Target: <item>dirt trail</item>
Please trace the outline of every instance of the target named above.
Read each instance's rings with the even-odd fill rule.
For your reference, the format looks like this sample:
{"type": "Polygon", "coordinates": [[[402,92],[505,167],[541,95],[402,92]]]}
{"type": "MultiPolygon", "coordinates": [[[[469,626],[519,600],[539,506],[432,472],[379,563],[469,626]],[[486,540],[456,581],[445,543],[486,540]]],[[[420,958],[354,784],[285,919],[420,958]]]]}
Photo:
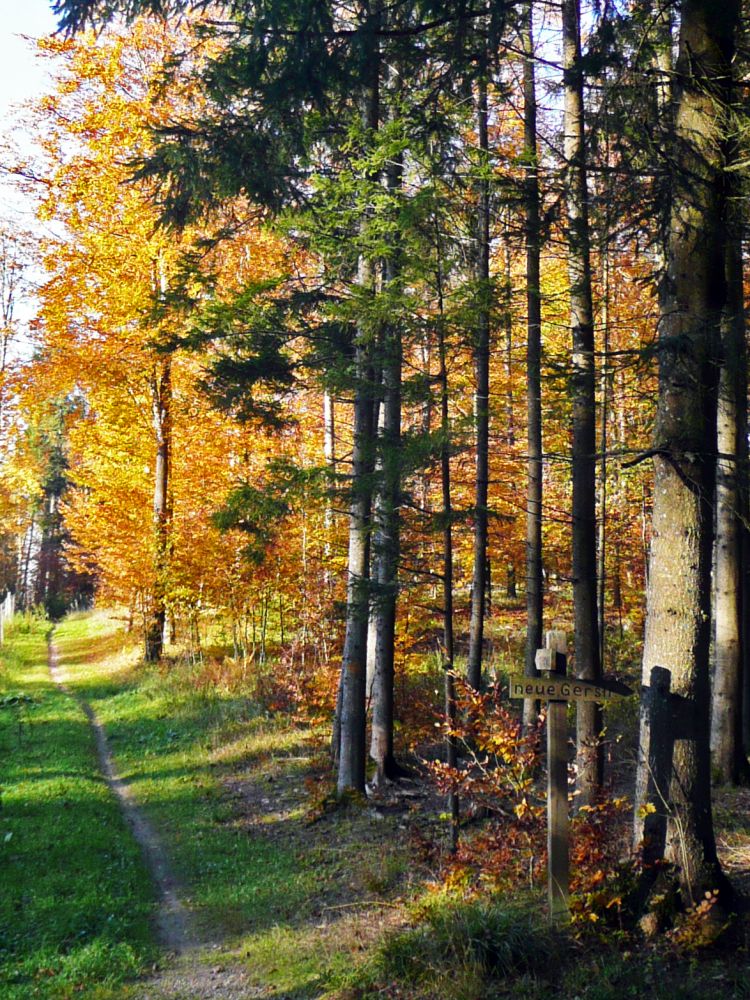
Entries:
{"type": "Polygon", "coordinates": [[[184,890],[175,877],[162,839],[138,806],[131,789],[118,773],[108,743],[104,729],[91,706],[66,685],[55,644],[50,640],[48,648],[48,663],[51,677],[81,708],[93,730],[101,772],[107,784],[118,800],[124,815],[142,852],[157,892],[156,932],[160,943],[167,954],[167,966],[153,979],[143,983],[137,995],[141,1000],[222,1000],[258,1000],[267,994],[249,985],[243,968],[211,967],[211,943],[202,939],[188,909],[183,902],[184,890]]]}

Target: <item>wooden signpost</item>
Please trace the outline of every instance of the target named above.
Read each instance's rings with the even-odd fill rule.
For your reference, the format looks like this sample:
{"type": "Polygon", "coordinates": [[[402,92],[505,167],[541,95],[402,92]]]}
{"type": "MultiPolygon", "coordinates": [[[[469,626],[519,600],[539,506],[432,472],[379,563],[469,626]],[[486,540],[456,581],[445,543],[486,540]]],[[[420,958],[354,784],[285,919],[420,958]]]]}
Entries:
{"type": "Polygon", "coordinates": [[[610,697],[632,693],[631,689],[615,679],[602,679],[595,683],[584,679],[567,677],[566,635],[564,631],[552,630],[547,633],[545,648],[536,652],[536,666],[543,674],[538,678],[514,675],[509,678],[511,698],[545,700],[549,702],[547,722],[548,796],[548,893],[550,920],[563,923],[569,919],[569,830],[567,754],[568,733],[567,726],[567,701],[603,701],[610,697]]]}

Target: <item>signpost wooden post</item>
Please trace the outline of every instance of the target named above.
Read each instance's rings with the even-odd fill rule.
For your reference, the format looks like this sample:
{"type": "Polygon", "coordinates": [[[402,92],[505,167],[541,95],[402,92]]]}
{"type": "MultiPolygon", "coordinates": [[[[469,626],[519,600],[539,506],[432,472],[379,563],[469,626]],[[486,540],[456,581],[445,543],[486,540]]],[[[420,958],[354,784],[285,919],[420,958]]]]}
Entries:
{"type": "MultiPolygon", "coordinates": [[[[567,759],[567,700],[549,700],[547,722],[548,788],[548,894],[550,918],[553,922],[563,922],[569,919],[569,827],[567,759]]],[[[567,649],[565,632],[549,631],[546,638],[546,648],[536,652],[536,667],[547,677],[554,673],[560,678],[567,673],[567,649]]]]}
{"type": "Polygon", "coordinates": [[[548,892],[550,919],[554,922],[566,922],[569,918],[569,830],[567,752],[567,701],[603,701],[610,697],[632,693],[630,688],[618,681],[605,678],[595,683],[584,679],[567,677],[566,635],[564,631],[552,630],[547,633],[545,648],[536,652],[536,665],[541,674],[539,678],[516,675],[509,677],[509,693],[511,698],[523,699],[530,698],[548,701],[547,730],[548,790],[548,892]]]}

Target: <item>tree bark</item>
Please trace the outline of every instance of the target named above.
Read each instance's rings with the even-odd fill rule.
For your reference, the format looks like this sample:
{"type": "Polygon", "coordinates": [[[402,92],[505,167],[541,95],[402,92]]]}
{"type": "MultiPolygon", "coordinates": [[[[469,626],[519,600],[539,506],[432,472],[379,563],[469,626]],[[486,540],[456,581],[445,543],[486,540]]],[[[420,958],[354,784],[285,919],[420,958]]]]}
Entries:
{"type": "Polygon", "coordinates": [[[154,581],[150,601],[149,617],[146,625],[144,654],[147,662],[158,662],[163,652],[163,644],[166,619],[166,594],[169,554],[169,540],[171,515],[169,499],[171,466],[172,428],[172,398],[171,359],[167,358],[156,366],[152,387],[152,422],[156,444],[153,505],[154,540],[154,581]]]}
{"type": "MultiPolygon", "coordinates": [[[[326,466],[331,478],[332,484],[335,479],[337,470],[336,449],[335,445],[336,437],[336,423],[335,402],[329,391],[325,391],[323,397],[324,443],[324,455],[326,466]]],[[[331,543],[334,527],[334,513],[332,500],[329,495],[326,500],[324,519],[325,536],[324,545],[324,579],[327,589],[330,590],[333,584],[333,576],[330,566],[332,551],[331,543]]]]}
{"type": "Polygon", "coordinates": [[[713,778],[720,783],[737,784],[748,781],[748,763],[743,749],[742,719],[743,697],[743,654],[747,636],[743,626],[743,603],[745,599],[743,572],[743,536],[747,530],[747,363],[740,210],[735,207],[739,198],[738,184],[730,179],[728,205],[731,215],[725,253],[726,267],[726,300],[721,321],[722,356],[717,412],[716,528],[714,564],[714,669],[711,745],[713,778]]]}
{"type": "MultiPolygon", "coordinates": [[[[524,146],[526,163],[524,189],[526,259],[527,339],[526,361],[527,371],[527,453],[526,585],[527,629],[525,671],[527,676],[537,676],[535,662],[536,650],[542,647],[543,627],[543,583],[542,536],[543,458],[541,397],[541,355],[540,198],[537,141],[537,109],[535,79],[533,23],[533,3],[529,0],[524,9],[521,41],[524,54],[523,70],[524,98],[524,146]]],[[[523,709],[524,725],[528,727],[536,721],[538,703],[527,699],[523,709]]]]}
{"type": "MultiPolygon", "coordinates": [[[[386,325],[384,336],[383,369],[383,415],[380,439],[381,475],[376,508],[376,545],[379,550],[375,634],[375,670],[372,693],[372,725],[370,754],[376,765],[375,784],[382,785],[386,778],[395,778],[401,773],[394,756],[394,663],[400,539],[402,379],[402,338],[400,322],[396,320],[386,325]]],[[[394,245],[385,264],[385,283],[387,291],[398,291],[400,272],[399,250],[394,245]]],[[[390,196],[395,198],[401,186],[403,169],[400,156],[393,159],[387,169],[387,185],[390,196]]]]}
{"type": "MultiPolygon", "coordinates": [[[[601,674],[597,610],[596,566],[596,428],[594,339],[583,97],[580,39],[580,12],[578,0],[562,0],[563,35],[564,101],[567,230],[572,344],[572,560],[576,675],[595,681],[601,674]]],[[[578,705],[577,726],[578,805],[589,804],[601,784],[603,758],[600,744],[601,710],[597,703],[582,702],[578,705]]]]}
{"type": "Polygon", "coordinates": [[[677,106],[668,249],[668,268],[659,326],[659,396],[654,434],[654,494],[643,669],[643,689],[636,798],[635,842],[643,840],[643,817],[654,811],[667,814],[663,857],[677,867],[684,898],[691,903],[701,898],[705,890],[727,887],[717,859],[711,808],[709,730],[709,652],[713,499],[716,465],[716,427],[721,309],[725,300],[723,154],[720,141],[722,107],[727,107],[738,2],[731,0],[718,7],[709,0],[683,0],[677,75],[677,106]],[[670,781],[666,793],[649,802],[648,790],[652,739],[648,711],[650,677],[657,666],[670,674],[672,727],[670,781]]]}
{"type": "MultiPolygon", "coordinates": [[[[455,687],[455,651],[453,617],[453,550],[452,527],[453,514],[451,492],[449,394],[445,329],[443,310],[442,263],[440,244],[438,239],[438,290],[439,306],[438,329],[439,373],[441,411],[441,472],[443,547],[443,652],[445,719],[449,731],[446,740],[446,763],[451,768],[456,768],[458,759],[456,738],[453,733],[457,719],[455,687]]],[[[450,843],[452,852],[457,849],[460,806],[458,792],[452,791],[448,797],[448,812],[450,820],[450,843]]]]}
{"type": "MultiPolygon", "coordinates": [[[[366,657],[370,597],[369,593],[370,523],[372,500],[371,476],[374,462],[375,430],[373,407],[373,376],[371,352],[366,324],[361,324],[356,337],[355,354],[356,388],[354,398],[354,418],[352,460],[352,494],[350,504],[346,627],[341,671],[337,790],[339,797],[351,792],[364,793],[366,758],[366,657]]],[[[380,5],[377,1],[367,15],[372,28],[363,94],[363,124],[368,131],[377,131],[380,119],[380,56],[377,34],[380,21],[380,5]]],[[[365,290],[374,290],[374,267],[363,250],[359,260],[357,283],[365,290]]]]}
{"type": "Polygon", "coordinates": [[[486,52],[483,52],[476,107],[480,177],[478,181],[476,287],[478,310],[474,350],[475,380],[474,413],[476,442],[475,477],[474,541],[469,644],[467,668],[467,681],[476,691],[481,688],[484,629],[488,525],[489,397],[490,318],[491,308],[490,265],[490,184],[487,172],[489,168],[487,70],[486,52]]]}

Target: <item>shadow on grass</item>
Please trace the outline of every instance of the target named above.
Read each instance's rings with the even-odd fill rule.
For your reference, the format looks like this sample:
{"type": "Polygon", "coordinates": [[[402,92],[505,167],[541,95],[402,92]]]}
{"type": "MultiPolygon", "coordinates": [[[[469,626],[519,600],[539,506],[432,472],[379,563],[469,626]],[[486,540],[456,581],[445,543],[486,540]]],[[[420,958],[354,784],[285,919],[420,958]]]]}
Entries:
{"type": "Polygon", "coordinates": [[[370,814],[356,808],[324,816],[311,826],[305,815],[305,784],[314,752],[308,734],[267,717],[246,695],[194,688],[189,677],[142,664],[122,653],[123,635],[66,635],[64,625],[56,637],[62,668],[76,694],[91,704],[105,727],[117,769],[166,844],[171,867],[182,884],[184,900],[206,942],[243,947],[251,971],[268,995],[307,996],[329,967],[350,965],[361,958],[362,939],[379,932],[380,921],[366,919],[367,912],[387,912],[394,893],[403,889],[407,860],[396,816],[374,824],[370,814]]]}

